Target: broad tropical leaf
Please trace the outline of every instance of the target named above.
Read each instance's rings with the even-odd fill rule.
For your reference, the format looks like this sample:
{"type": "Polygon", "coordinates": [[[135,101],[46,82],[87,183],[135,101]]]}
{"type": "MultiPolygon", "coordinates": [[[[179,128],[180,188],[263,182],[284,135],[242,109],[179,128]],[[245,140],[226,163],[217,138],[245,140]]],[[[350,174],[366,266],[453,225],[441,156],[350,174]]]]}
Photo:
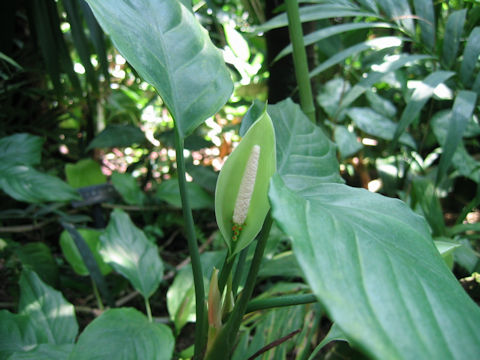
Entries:
{"type": "Polygon", "coordinates": [[[232,81],[220,53],[211,42],[206,31],[202,28],[192,12],[179,2],[170,0],[87,0],[104,31],[110,35],[112,40],[119,51],[144,79],[156,88],[176,122],[177,128],[181,137],[188,135],[201,123],[220,109],[228,99],[233,89],[232,81]]]}
{"type": "Polygon", "coordinates": [[[316,184],[302,191],[294,192],[287,187],[279,175],[274,175],[269,193],[274,217],[279,225],[292,239],[293,249],[307,281],[330,316],[344,332],[347,340],[374,359],[474,359],[480,352],[480,334],[477,330],[480,322],[480,309],[468,296],[445,264],[435,247],[424,219],[414,213],[401,201],[339,184],[316,184]]]}
{"type": "Polygon", "coordinates": [[[11,164],[30,165],[36,165],[40,163],[41,159],[41,152],[44,140],[40,137],[25,133],[20,133],[5,137],[0,139],[0,162],[7,162],[11,164]]]}

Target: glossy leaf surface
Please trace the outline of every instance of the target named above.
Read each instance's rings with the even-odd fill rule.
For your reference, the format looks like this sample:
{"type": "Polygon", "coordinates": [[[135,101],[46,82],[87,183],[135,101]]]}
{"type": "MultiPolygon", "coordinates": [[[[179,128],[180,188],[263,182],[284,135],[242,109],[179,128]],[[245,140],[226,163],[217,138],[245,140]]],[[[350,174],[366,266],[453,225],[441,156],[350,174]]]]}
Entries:
{"type": "Polygon", "coordinates": [[[109,309],[89,324],[80,336],[69,358],[71,360],[112,359],[121,360],[142,359],[169,360],[172,358],[174,346],[174,339],[170,329],[166,325],[149,322],[147,318],[141,313],[135,309],[131,308],[109,309]]]}
{"type": "Polygon", "coordinates": [[[339,184],[318,184],[295,193],[287,187],[279,176],[275,174],[269,193],[274,217],[282,229],[291,236],[294,252],[310,286],[331,317],[344,331],[346,338],[354,345],[376,359],[416,359],[420,358],[467,359],[474,357],[480,352],[480,336],[477,330],[480,320],[480,309],[467,295],[447,267],[434,245],[425,221],[398,200],[383,197],[365,190],[352,188],[339,184]]]}
{"type": "Polygon", "coordinates": [[[144,79],[156,88],[173,117],[180,135],[184,137],[192,132],[197,126],[219,110],[229,98],[233,88],[231,79],[220,52],[211,42],[206,31],[201,26],[193,14],[178,1],[164,0],[134,0],[130,1],[120,0],[87,0],[104,31],[110,35],[114,44],[120,52],[144,79]]]}
{"type": "Polygon", "coordinates": [[[100,253],[107,263],[131,282],[135,289],[139,291],[145,298],[149,298],[157,289],[162,279],[163,273],[163,263],[159,256],[157,246],[148,240],[144,233],[134,225],[127,214],[121,210],[115,209],[112,214],[108,225],[104,234],[100,236],[101,246],[100,253]]]}
{"type": "Polygon", "coordinates": [[[249,244],[260,231],[267,213],[270,207],[267,196],[269,181],[275,170],[276,166],[275,143],[275,135],[271,118],[264,112],[260,117],[249,129],[239,144],[229,156],[223,166],[218,178],[215,196],[215,212],[219,228],[230,250],[230,255],[237,253],[249,244]],[[236,241],[232,240],[233,217],[235,206],[243,176],[245,172],[253,149],[255,145],[260,147],[257,172],[255,175],[253,191],[245,223],[239,237],[236,241]]]}

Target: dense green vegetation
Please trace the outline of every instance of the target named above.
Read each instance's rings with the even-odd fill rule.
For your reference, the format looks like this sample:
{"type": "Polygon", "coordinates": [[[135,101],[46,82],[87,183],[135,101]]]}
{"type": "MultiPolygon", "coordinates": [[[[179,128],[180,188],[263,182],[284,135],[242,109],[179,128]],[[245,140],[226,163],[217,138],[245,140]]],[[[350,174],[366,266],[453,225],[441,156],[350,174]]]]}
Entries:
{"type": "Polygon", "coordinates": [[[386,0],[285,1],[71,0],[46,0],[2,3],[0,57],[1,90],[0,169],[0,360],[5,359],[329,359],[474,359],[480,352],[480,221],[480,120],[480,5],[478,1],[386,0]]]}

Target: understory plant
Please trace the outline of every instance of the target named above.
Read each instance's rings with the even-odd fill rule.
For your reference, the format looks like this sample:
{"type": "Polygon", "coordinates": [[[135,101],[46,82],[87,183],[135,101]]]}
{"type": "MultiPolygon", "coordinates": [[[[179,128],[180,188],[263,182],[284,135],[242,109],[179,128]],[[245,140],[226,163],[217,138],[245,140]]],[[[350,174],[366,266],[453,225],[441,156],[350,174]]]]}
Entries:
{"type": "MultiPolygon", "coordinates": [[[[121,306],[106,309],[80,333],[72,304],[28,266],[20,277],[20,299],[17,313],[0,311],[0,359],[168,359],[172,358],[227,359],[267,358],[271,348],[280,359],[290,352],[298,359],[313,359],[326,344],[336,339],[349,345],[355,355],[376,359],[474,359],[480,352],[480,309],[464,290],[450,269],[452,248],[445,239],[449,233],[443,226],[437,233],[433,214],[439,211],[436,192],[446,181],[467,125],[478,135],[478,124],[471,120],[478,98],[470,80],[462,80],[456,91],[451,111],[439,113],[435,120],[448,125],[448,133],[436,134],[444,149],[433,179],[413,181],[413,198],[403,197],[407,202],[346,185],[341,176],[336,144],[323,131],[330,128],[338,135],[337,125],[349,133],[348,124],[338,125],[339,118],[353,120],[356,131],[364,130],[357,119],[360,114],[371,111],[370,107],[348,107],[390,71],[425,57],[402,54],[389,60],[384,67],[371,72],[343,95],[335,108],[323,97],[320,102],[329,119],[319,127],[307,67],[301,22],[324,16],[328,9],[338,16],[380,16],[377,2],[407,29],[412,25],[397,10],[398,3],[407,7],[409,2],[371,1],[319,2],[316,13],[299,9],[297,0],[286,0],[286,12],[263,27],[289,25],[301,105],[290,99],[271,105],[255,102],[242,120],[239,143],[222,166],[215,188],[215,218],[224,244],[223,251],[200,254],[192,210],[192,200],[184,156],[185,140],[196,128],[222,108],[232,94],[233,83],[220,51],[215,47],[186,1],[168,0],[86,0],[99,23],[118,50],[144,80],[154,86],[174,121],[175,161],[185,231],[192,267],[180,270],[165,297],[174,328],[156,321],[149,299],[157,293],[166,271],[157,246],[135,225],[125,211],[115,209],[104,232],[77,230],[68,225],[76,220],[58,209],[65,231],[61,244],[65,257],[78,275],[89,275],[101,309],[109,291],[102,286],[103,276],[114,270],[128,281],[145,303],[145,312],[121,306]],[[194,338],[184,352],[174,352],[187,322],[195,322],[194,338]],[[288,237],[289,250],[279,258],[273,253],[280,237],[288,237]],[[282,274],[291,279],[264,290],[257,285],[282,274]],[[324,316],[333,324],[322,339],[314,339],[324,316]],[[83,235],[87,249],[82,249],[76,233],[83,235]]],[[[34,203],[81,200],[74,187],[33,168],[39,164],[42,142],[39,137],[24,134],[0,139],[0,150],[20,152],[14,157],[1,154],[0,189],[17,200],[34,203]],[[32,192],[32,179],[46,179],[52,186],[45,194],[32,192]],[[60,192],[63,198],[48,197],[48,192],[60,192]]],[[[425,91],[432,97],[434,88],[454,75],[446,69],[431,73],[409,97],[403,114],[389,135],[390,147],[409,145],[414,141],[404,133],[426,102],[425,91]]],[[[119,176],[111,178],[124,197],[135,203],[136,185],[119,176]]],[[[419,16],[429,17],[431,1],[414,1],[419,16]]],[[[417,30],[425,38],[431,29],[421,22],[417,30]]],[[[477,49],[466,49],[462,60],[470,65],[469,50],[478,57],[477,49]]],[[[386,104],[373,95],[369,95],[375,104],[386,104]]]]}

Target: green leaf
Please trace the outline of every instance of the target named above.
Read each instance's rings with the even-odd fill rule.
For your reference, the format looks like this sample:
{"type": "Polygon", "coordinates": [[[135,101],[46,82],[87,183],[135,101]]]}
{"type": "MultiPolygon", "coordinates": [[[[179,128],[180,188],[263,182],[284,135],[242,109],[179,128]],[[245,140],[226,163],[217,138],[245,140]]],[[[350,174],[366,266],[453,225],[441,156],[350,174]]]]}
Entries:
{"type": "Polygon", "coordinates": [[[349,131],[346,126],[338,125],[335,127],[334,134],[335,143],[338,147],[339,151],[342,158],[347,158],[353,155],[363,148],[363,145],[358,141],[355,133],[349,131]]]}
{"type": "Polygon", "coordinates": [[[403,44],[403,39],[396,37],[380,37],[373,39],[369,40],[354,45],[336,53],[325,61],[313,69],[309,74],[310,77],[313,77],[319,74],[325,70],[339,63],[349,57],[357,54],[363,51],[371,49],[378,51],[388,48],[398,47],[403,44]]]}
{"type": "MultiPolygon", "coordinates": [[[[467,177],[480,184],[480,162],[476,160],[471,156],[469,155],[462,142],[460,142],[457,147],[451,162],[460,175],[467,177]]],[[[447,137],[451,119],[451,111],[447,110],[436,112],[432,118],[431,122],[434,133],[437,140],[442,147],[446,146],[447,137]]]]}
{"type": "Polygon", "coordinates": [[[58,178],[53,176],[41,173],[31,167],[22,165],[16,165],[9,167],[3,168],[0,173],[0,187],[5,193],[19,201],[23,201],[33,203],[37,203],[50,201],[53,202],[67,202],[81,199],[77,191],[58,178]]]}
{"type": "Polygon", "coordinates": [[[7,359],[10,360],[68,360],[70,354],[74,346],[73,344],[62,344],[58,345],[48,344],[40,344],[33,349],[25,352],[16,352],[7,359]]]}
{"type": "Polygon", "coordinates": [[[317,346],[308,359],[309,360],[313,360],[315,359],[315,355],[326,345],[332,341],[347,341],[343,332],[336,323],[334,323],[327,334],[317,346]]]}
{"type": "Polygon", "coordinates": [[[279,175],[274,175],[269,194],[272,205],[273,216],[280,226],[292,239],[293,250],[311,288],[333,321],[338,323],[348,341],[373,358],[378,359],[461,359],[475,358],[480,351],[480,334],[476,330],[480,321],[480,310],[464,291],[447,267],[436,249],[430,236],[425,221],[399,200],[386,198],[362,189],[358,189],[339,184],[318,184],[296,194],[286,187],[279,175]]]}
{"type": "Polygon", "coordinates": [[[127,214],[121,210],[115,209],[112,213],[109,223],[104,234],[100,236],[101,246],[100,252],[104,260],[118,272],[130,281],[136,290],[140,292],[147,300],[156,290],[162,280],[163,274],[163,263],[159,256],[157,246],[152,243],[148,240],[143,232],[134,225],[127,214]]]}
{"type": "MultiPolygon", "coordinates": [[[[187,182],[187,190],[190,202],[191,209],[212,209],[213,207],[214,201],[211,195],[206,192],[202,187],[194,182],[187,182]]],[[[162,182],[157,188],[156,197],[164,201],[177,208],[182,208],[179,188],[177,179],[169,179],[162,182]]]]}
{"type": "Polygon", "coordinates": [[[390,101],[380,96],[375,92],[371,91],[367,91],[365,94],[367,99],[370,104],[371,108],[376,111],[376,112],[389,118],[394,118],[397,112],[397,109],[394,104],[390,101]]]}
{"type": "MultiPolygon", "coordinates": [[[[60,236],[60,245],[63,254],[68,262],[76,273],[83,276],[89,275],[89,272],[75,243],[68,231],[64,230],[60,236]]],[[[100,238],[101,232],[94,229],[76,229],[83,238],[94,257],[102,274],[106,275],[112,271],[111,267],[105,263],[99,252],[100,248],[100,238]]]]}
{"type": "Polygon", "coordinates": [[[270,207],[267,195],[270,178],[275,171],[276,164],[275,141],[275,135],[271,118],[265,111],[246,133],[239,144],[229,156],[223,166],[218,178],[215,196],[215,212],[218,226],[223,237],[228,246],[230,255],[237,253],[247,246],[261,230],[264,220],[270,207]],[[246,182],[252,185],[250,200],[245,208],[242,204],[236,205],[237,199],[246,194],[240,194],[240,189],[246,182]],[[232,228],[235,211],[246,216],[245,220],[241,223],[237,224],[243,227],[237,239],[234,238],[234,232],[232,228]],[[248,166],[252,163],[251,158],[254,152],[257,148],[257,168],[252,168],[248,166]],[[253,178],[244,180],[244,174],[253,169],[253,178]]]}
{"type": "Polygon", "coordinates": [[[453,254],[455,250],[456,249],[462,246],[462,245],[455,242],[449,241],[449,238],[445,238],[441,237],[442,238],[437,238],[434,242],[435,245],[445,262],[449,268],[449,269],[453,269],[454,262],[454,258],[453,254]]]}
{"type": "Polygon", "coordinates": [[[436,87],[454,75],[456,73],[443,71],[436,71],[427,76],[426,78],[417,85],[411,97],[407,102],[407,105],[396,128],[395,133],[393,137],[391,146],[394,147],[400,137],[406,129],[416,118],[427,101],[431,98],[436,87]]]}
{"type": "Polygon", "coordinates": [[[0,138],[0,162],[4,163],[24,165],[35,165],[40,164],[41,158],[41,153],[44,140],[40,137],[25,133],[19,133],[6,137],[0,138]]]}
{"type": "MultiPolygon", "coordinates": [[[[367,11],[361,10],[354,5],[328,4],[319,4],[315,5],[301,6],[300,13],[301,22],[306,22],[324,19],[342,17],[354,17],[358,16],[379,18],[377,14],[367,11]]],[[[268,21],[254,29],[256,33],[269,31],[276,28],[288,26],[287,13],[283,13],[274,17],[268,21]]]]}
{"type": "MultiPolygon", "coordinates": [[[[369,28],[392,28],[392,24],[381,22],[361,22],[359,23],[349,23],[338,25],[326,27],[308,34],[309,35],[304,36],[304,45],[307,46],[315,43],[334,35],[343,33],[345,32],[369,28]]],[[[290,44],[282,50],[280,52],[275,58],[274,61],[277,61],[287,55],[292,53],[293,49],[292,45],[290,44]]]]}
{"type": "Polygon", "coordinates": [[[30,319],[28,315],[13,314],[6,310],[0,310],[0,359],[5,360],[10,355],[17,351],[27,351],[35,347],[38,342],[35,330],[31,325],[30,319]]]}
{"type": "Polygon", "coordinates": [[[458,93],[454,102],[450,119],[446,138],[442,150],[443,150],[438,169],[436,181],[438,185],[445,175],[446,175],[447,171],[450,166],[457,148],[461,141],[468,122],[474,110],[476,102],[477,96],[475,92],[462,90],[458,93]]]}
{"type": "Polygon", "coordinates": [[[435,33],[436,29],[434,8],[432,0],[414,0],[414,5],[416,14],[419,18],[418,24],[419,24],[421,31],[421,38],[423,43],[431,50],[435,48],[435,42],[436,38],[435,33]]]}
{"type": "Polygon", "coordinates": [[[246,133],[247,131],[253,124],[266,110],[266,103],[259,100],[254,100],[252,104],[247,111],[244,116],[241,122],[240,127],[239,134],[242,138],[246,133]]]}
{"type": "Polygon", "coordinates": [[[36,273],[28,269],[24,269],[19,280],[21,294],[19,302],[19,314],[28,316],[29,325],[35,332],[38,343],[61,344],[66,344],[73,343],[78,333],[78,325],[75,316],[74,307],[65,299],[61,293],[42,282],[36,273]]]}
{"type": "Polygon", "coordinates": [[[44,242],[33,242],[23,245],[15,251],[24,266],[28,266],[37,273],[44,282],[51,286],[55,287],[58,283],[59,278],[58,275],[58,266],[49,247],[44,242]]]}
{"type": "Polygon", "coordinates": [[[274,105],[269,106],[268,111],[274,121],[277,152],[277,171],[285,180],[290,187],[294,189],[300,189],[307,188],[312,185],[319,182],[343,182],[339,174],[339,165],[336,156],[336,148],[334,144],[328,140],[319,127],[312,124],[302,111],[298,105],[288,99],[274,105]]]}
{"type": "Polygon", "coordinates": [[[228,99],[234,88],[228,71],[220,52],[211,42],[206,31],[200,25],[193,14],[178,1],[164,0],[135,0],[131,1],[105,0],[87,0],[104,31],[109,34],[114,44],[120,52],[142,77],[156,88],[173,117],[181,137],[188,135],[201,123],[218,111],[228,99]]]}
{"type": "Polygon", "coordinates": [[[464,51],[463,56],[463,60],[460,69],[460,78],[464,85],[469,88],[473,85],[473,74],[475,70],[475,66],[478,64],[478,60],[480,53],[480,26],[478,26],[473,29],[468,38],[464,51]]]}
{"type": "Polygon", "coordinates": [[[411,12],[408,0],[384,0],[377,3],[383,8],[387,15],[391,19],[397,23],[405,29],[408,33],[413,34],[415,33],[413,21],[411,12]]]}
{"type": "MultiPolygon", "coordinates": [[[[193,275],[191,265],[188,265],[177,273],[173,282],[167,292],[167,307],[169,315],[175,326],[175,330],[177,335],[187,322],[192,322],[196,320],[195,311],[195,297],[193,275]]],[[[213,252],[206,252],[200,255],[200,259],[202,266],[204,286],[207,291],[212,272],[214,268],[220,268],[225,257],[225,251],[217,251],[213,252]]]]}
{"type": "Polygon", "coordinates": [[[145,194],[142,191],[137,181],[131,174],[127,173],[123,173],[114,172],[111,177],[111,181],[113,185],[118,192],[122,197],[127,204],[132,205],[142,205],[146,198],[145,194]]]}
{"type": "MultiPolygon", "coordinates": [[[[392,140],[394,135],[395,129],[397,128],[397,124],[384,116],[377,113],[369,108],[361,108],[353,107],[348,110],[347,114],[353,121],[358,128],[366,133],[385,140],[392,140]]],[[[404,144],[415,149],[416,145],[414,139],[408,134],[405,133],[400,136],[400,141],[404,144]]]]}
{"type": "Polygon", "coordinates": [[[446,23],[444,35],[443,46],[442,59],[445,64],[447,68],[451,68],[457,55],[460,41],[463,31],[465,19],[467,13],[467,9],[463,9],[451,13],[448,18],[446,23]]]}
{"type": "Polygon", "coordinates": [[[350,105],[360,96],[366,91],[371,90],[372,86],[378,82],[388,74],[395,71],[404,66],[411,64],[420,60],[424,60],[432,57],[425,55],[415,55],[399,54],[401,55],[396,55],[389,58],[374,71],[369,72],[366,77],[356,84],[344,97],[337,111],[340,111],[350,105]]]}
{"type": "MultiPolygon", "coordinates": [[[[316,99],[318,103],[329,117],[334,117],[337,112],[340,103],[343,97],[351,88],[350,83],[342,78],[334,78],[326,83],[322,86],[316,99]]],[[[343,112],[337,116],[339,121],[343,120],[345,113],[343,112]]]]}
{"type": "Polygon", "coordinates": [[[436,192],[435,185],[426,178],[416,177],[412,183],[412,201],[413,205],[418,202],[422,210],[424,215],[432,230],[432,236],[441,236],[445,235],[445,225],[443,215],[443,210],[436,192]]]}
{"type": "Polygon", "coordinates": [[[101,169],[100,164],[92,159],[83,159],[73,164],[65,164],[65,172],[67,183],[73,187],[78,188],[101,184],[108,182],[106,176],[102,173],[101,169]]]}
{"type": "Polygon", "coordinates": [[[150,322],[143,314],[132,308],[109,309],[89,324],[80,336],[69,358],[71,360],[111,359],[120,360],[143,359],[168,360],[172,358],[175,341],[170,329],[166,325],[150,322]]]}
{"type": "Polygon", "coordinates": [[[145,135],[139,127],[132,125],[124,125],[112,124],[109,125],[93,139],[87,147],[87,151],[96,148],[124,147],[128,147],[134,144],[144,144],[146,141],[145,135]]]}

